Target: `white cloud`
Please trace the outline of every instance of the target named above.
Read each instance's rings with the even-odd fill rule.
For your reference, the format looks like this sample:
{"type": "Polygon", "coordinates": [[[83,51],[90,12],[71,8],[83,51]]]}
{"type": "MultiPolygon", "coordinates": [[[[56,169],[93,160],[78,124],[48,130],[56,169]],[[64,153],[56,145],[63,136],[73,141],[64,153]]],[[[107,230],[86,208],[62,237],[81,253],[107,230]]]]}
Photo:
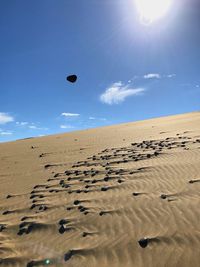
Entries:
{"type": "Polygon", "coordinates": [[[19,126],[25,126],[30,129],[35,130],[48,130],[48,128],[40,127],[36,126],[35,123],[23,122],[16,122],[16,125],[19,126]]]}
{"type": "Polygon", "coordinates": [[[198,85],[194,86],[197,88],[200,88],[200,86],[198,85]]]}
{"type": "Polygon", "coordinates": [[[106,118],[102,118],[94,117],[90,116],[92,117],[89,117],[89,120],[102,121],[107,121],[107,119],[106,118]]]}
{"type": "Polygon", "coordinates": [[[161,77],[161,75],[157,73],[150,73],[145,75],[144,74],[144,79],[160,79],[161,77]]]}
{"type": "Polygon", "coordinates": [[[161,75],[158,73],[150,73],[143,76],[144,79],[157,79],[166,78],[164,77],[168,78],[172,78],[176,76],[176,74],[161,75]]]}
{"type": "Polygon", "coordinates": [[[61,116],[70,117],[76,117],[81,115],[77,113],[65,113],[65,112],[61,114],[61,116]]]}
{"type": "Polygon", "coordinates": [[[28,125],[28,122],[16,122],[16,125],[23,126],[28,125]]]}
{"type": "Polygon", "coordinates": [[[176,76],[176,74],[171,74],[167,75],[168,78],[172,78],[176,76]]]}
{"type": "Polygon", "coordinates": [[[0,124],[5,124],[11,122],[15,121],[14,120],[14,118],[6,113],[0,112],[0,124]]]}
{"type": "Polygon", "coordinates": [[[33,129],[39,129],[34,125],[29,125],[28,128],[33,129]]]}
{"type": "Polygon", "coordinates": [[[68,129],[75,128],[73,126],[69,125],[60,125],[60,128],[63,129],[68,129]]]}
{"type": "Polygon", "coordinates": [[[108,88],[106,90],[100,97],[101,102],[112,105],[113,104],[118,104],[122,102],[128,97],[141,94],[141,93],[145,91],[145,89],[143,88],[130,88],[130,85],[125,85],[121,82],[118,82],[113,84],[108,88]]]}
{"type": "Polygon", "coordinates": [[[89,120],[97,120],[106,121],[108,119],[104,118],[100,118],[92,117],[93,116],[89,117],[89,120]]]}
{"type": "Polygon", "coordinates": [[[4,136],[7,135],[12,135],[14,133],[7,131],[0,131],[0,135],[4,136]]]}
{"type": "Polygon", "coordinates": [[[29,125],[28,127],[29,129],[38,130],[48,130],[48,128],[44,128],[38,127],[34,125],[29,125]]]}

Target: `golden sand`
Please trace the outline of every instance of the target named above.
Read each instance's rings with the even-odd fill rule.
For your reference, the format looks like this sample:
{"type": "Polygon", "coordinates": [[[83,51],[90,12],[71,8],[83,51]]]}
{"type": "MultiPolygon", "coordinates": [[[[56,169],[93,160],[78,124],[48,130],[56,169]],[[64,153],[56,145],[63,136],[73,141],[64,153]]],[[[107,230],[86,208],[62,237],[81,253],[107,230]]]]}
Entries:
{"type": "Polygon", "coordinates": [[[28,266],[113,267],[200,267],[200,112],[186,114],[166,117],[57,135],[23,140],[0,144],[0,266],[28,266]]]}

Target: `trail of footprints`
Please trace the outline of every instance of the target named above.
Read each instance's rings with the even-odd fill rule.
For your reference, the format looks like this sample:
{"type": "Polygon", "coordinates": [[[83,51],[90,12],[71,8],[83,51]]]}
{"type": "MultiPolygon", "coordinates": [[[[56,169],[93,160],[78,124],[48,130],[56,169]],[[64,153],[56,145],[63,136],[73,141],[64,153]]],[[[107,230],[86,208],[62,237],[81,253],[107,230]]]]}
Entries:
{"type": "MultiPolygon", "coordinates": [[[[190,149],[190,144],[200,144],[200,139],[193,140],[189,137],[180,136],[177,133],[177,137],[169,138],[162,140],[149,140],[138,143],[133,143],[128,147],[106,149],[97,154],[90,157],[84,161],[80,161],[73,165],[72,168],[60,173],[56,173],[52,170],[52,176],[48,179],[46,184],[41,184],[35,185],[29,196],[31,203],[29,208],[33,215],[21,217],[21,221],[18,227],[17,236],[27,235],[42,228],[50,225],[34,221],[34,214],[43,213],[47,212],[55,207],[49,204],[49,199],[56,194],[73,194],[78,196],[70,203],[66,203],[65,207],[66,211],[75,210],[84,216],[91,214],[95,214],[98,216],[105,216],[114,211],[104,210],[97,211],[92,209],[90,205],[92,201],[91,199],[87,199],[87,195],[96,192],[105,192],[119,187],[133,176],[139,172],[143,172],[148,171],[148,167],[135,168],[131,169],[125,167],[127,163],[146,160],[160,156],[168,150],[178,148],[182,148],[186,150],[190,149]],[[122,163],[123,167],[119,168],[122,163]]],[[[76,231],[76,224],[73,225],[71,219],[62,218],[58,218],[57,229],[58,234],[64,234],[69,231],[76,231]]],[[[50,260],[45,259],[36,261],[32,260],[27,263],[27,267],[51,264],[50,260]]],[[[73,255],[81,254],[81,250],[70,249],[63,257],[64,262],[70,260],[73,255]]],[[[138,243],[142,248],[146,248],[151,240],[147,238],[141,238],[138,243]]],[[[9,223],[0,223],[0,234],[9,231],[8,227],[9,223]]],[[[171,195],[167,195],[161,192],[159,197],[163,200],[170,200],[171,195]]],[[[48,164],[43,167],[51,170],[60,164],[48,164]]],[[[139,197],[145,193],[139,192],[133,192],[131,197],[139,197]]],[[[98,233],[84,232],[82,234],[82,238],[98,233]]],[[[5,210],[2,215],[12,214],[15,210],[5,210]]],[[[194,179],[187,181],[191,184],[200,182],[200,179],[194,179]]],[[[0,258],[0,265],[7,262],[9,258],[0,258]]],[[[41,158],[48,155],[48,153],[43,153],[38,156],[41,158]]],[[[12,195],[7,195],[7,198],[16,197],[12,195]]],[[[32,145],[31,149],[35,149],[32,145]]]]}

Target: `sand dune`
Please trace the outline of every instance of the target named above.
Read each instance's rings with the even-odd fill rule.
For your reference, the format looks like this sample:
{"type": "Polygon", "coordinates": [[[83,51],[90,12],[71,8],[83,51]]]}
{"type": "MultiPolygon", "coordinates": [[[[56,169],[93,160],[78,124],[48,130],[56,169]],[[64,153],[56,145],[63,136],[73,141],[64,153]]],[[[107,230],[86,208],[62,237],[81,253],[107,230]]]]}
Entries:
{"type": "Polygon", "coordinates": [[[37,266],[102,267],[177,267],[200,266],[200,216],[199,212],[200,200],[200,112],[185,114],[160,118],[51,136],[21,140],[13,142],[0,144],[0,266],[37,266]]]}

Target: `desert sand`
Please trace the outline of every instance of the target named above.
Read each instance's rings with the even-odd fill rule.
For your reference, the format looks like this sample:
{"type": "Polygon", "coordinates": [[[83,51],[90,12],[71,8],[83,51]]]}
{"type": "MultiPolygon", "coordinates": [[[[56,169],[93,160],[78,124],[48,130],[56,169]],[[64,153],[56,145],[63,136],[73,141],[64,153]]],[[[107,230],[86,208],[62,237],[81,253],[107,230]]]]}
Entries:
{"type": "Polygon", "coordinates": [[[0,266],[54,266],[85,267],[179,267],[200,266],[200,111],[186,114],[165,117],[111,126],[37,138],[26,139],[0,144],[0,266]]]}

